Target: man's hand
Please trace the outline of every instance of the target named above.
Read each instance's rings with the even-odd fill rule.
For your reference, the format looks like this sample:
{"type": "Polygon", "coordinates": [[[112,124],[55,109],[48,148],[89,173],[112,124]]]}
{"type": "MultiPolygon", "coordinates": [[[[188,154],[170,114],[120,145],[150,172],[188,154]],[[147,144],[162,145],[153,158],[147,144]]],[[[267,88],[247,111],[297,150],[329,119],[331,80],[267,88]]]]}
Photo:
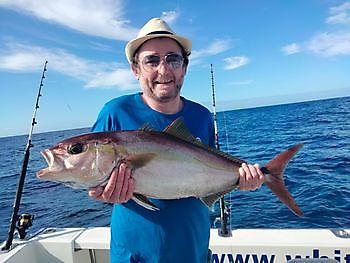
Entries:
{"type": "Polygon", "coordinates": [[[132,170],[125,163],[121,163],[120,165],[113,170],[107,184],[103,187],[100,186],[89,189],[89,196],[104,202],[111,203],[124,203],[131,199],[135,188],[134,184],[134,180],[132,177],[132,170]]]}
{"type": "Polygon", "coordinates": [[[258,164],[251,165],[251,164],[242,163],[242,165],[239,169],[240,178],[239,179],[239,189],[242,190],[255,190],[261,187],[265,179],[265,177],[263,173],[262,173],[258,164]]]}

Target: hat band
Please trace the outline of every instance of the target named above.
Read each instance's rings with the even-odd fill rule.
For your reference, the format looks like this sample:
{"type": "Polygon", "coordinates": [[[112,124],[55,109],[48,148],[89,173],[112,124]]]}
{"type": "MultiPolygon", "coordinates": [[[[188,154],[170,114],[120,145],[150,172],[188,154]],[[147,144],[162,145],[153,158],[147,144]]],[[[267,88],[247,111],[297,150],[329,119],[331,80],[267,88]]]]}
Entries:
{"type": "Polygon", "coordinates": [[[146,35],[160,34],[165,34],[174,35],[174,34],[168,31],[154,31],[149,33],[146,35]]]}

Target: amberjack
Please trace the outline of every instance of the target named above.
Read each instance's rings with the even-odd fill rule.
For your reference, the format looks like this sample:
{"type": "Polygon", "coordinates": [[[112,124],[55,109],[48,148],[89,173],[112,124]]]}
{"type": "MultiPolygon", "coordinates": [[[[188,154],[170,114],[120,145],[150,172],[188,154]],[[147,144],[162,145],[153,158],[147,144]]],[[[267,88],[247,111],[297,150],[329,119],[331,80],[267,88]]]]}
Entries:
{"type": "MultiPolygon", "coordinates": [[[[52,147],[41,152],[47,163],[48,167],[39,171],[37,175],[40,179],[52,181],[61,182],[72,187],[86,189],[106,184],[114,168],[123,162],[133,169],[132,175],[134,179],[135,189],[132,200],[148,209],[159,210],[148,198],[165,199],[175,199],[191,197],[197,197],[210,208],[216,200],[238,187],[239,179],[239,169],[244,161],[231,155],[205,145],[194,138],[187,129],[181,119],[177,119],[161,132],[155,131],[146,126],[138,130],[126,131],[96,132],[79,135],[62,141],[52,147]]],[[[265,183],[289,209],[299,216],[303,215],[301,210],[285,186],[283,178],[284,171],[288,163],[303,145],[297,144],[279,155],[270,161],[261,169],[265,176],[265,183]]]]}

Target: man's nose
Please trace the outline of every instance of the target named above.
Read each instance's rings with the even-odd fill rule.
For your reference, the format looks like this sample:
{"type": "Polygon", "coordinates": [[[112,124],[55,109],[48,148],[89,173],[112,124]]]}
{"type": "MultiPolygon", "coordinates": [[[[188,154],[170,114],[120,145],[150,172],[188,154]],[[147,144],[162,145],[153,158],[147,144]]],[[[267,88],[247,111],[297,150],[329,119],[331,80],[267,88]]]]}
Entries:
{"type": "Polygon", "coordinates": [[[169,71],[169,66],[165,60],[164,58],[162,59],[161,60],[158,66],[158,72],[162,73],[165,72],[169,71]]]}

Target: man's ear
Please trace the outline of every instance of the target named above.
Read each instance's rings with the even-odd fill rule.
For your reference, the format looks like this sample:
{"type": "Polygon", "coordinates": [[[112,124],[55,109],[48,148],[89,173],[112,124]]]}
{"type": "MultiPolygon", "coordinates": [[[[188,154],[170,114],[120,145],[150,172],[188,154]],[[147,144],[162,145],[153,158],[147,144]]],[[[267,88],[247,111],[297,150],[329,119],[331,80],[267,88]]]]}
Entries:
{"type": "Polygon", "coordinates": [[[140,71],[139,67],[138,67],[133,64],[131,64],[131,68],[133,72],[136,79],[139,79],[140,77],[140,71]]]}

